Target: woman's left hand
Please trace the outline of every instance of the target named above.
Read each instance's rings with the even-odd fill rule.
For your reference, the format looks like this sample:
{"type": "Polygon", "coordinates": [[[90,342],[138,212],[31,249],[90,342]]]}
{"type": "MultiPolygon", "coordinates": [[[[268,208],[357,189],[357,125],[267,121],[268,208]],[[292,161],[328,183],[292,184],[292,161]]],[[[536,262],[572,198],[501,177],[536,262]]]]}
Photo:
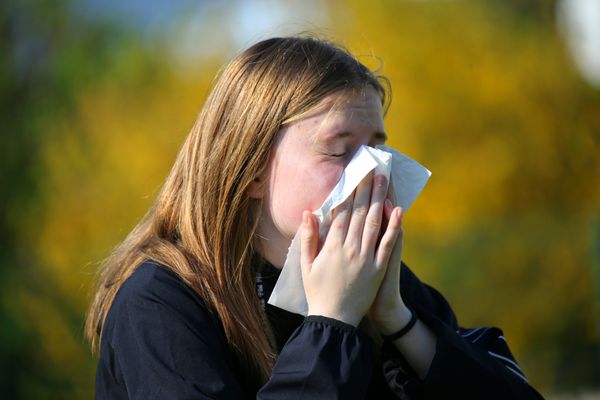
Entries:
{"type": "Polygon", "coordinates": [[[399,284],[400,280],[402,245],[403,239],[402,224],[403,210],[399,207],[394,207],[389,199],[384,203],[384,218],[392,228],[399,230],[398,235],[388,262],[389,263],[384,277],[375,299],[369,311],[368,316],[376,325],[383,334],[389,334],[395,332],[409,321],[411,315],[401,296],[399,284]]]}

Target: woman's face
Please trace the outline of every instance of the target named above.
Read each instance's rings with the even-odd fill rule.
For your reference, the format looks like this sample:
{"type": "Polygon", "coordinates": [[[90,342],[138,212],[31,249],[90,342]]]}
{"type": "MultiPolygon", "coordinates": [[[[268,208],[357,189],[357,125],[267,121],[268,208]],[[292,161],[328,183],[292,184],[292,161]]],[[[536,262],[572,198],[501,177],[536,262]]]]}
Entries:
{"type": "Polygon", "coordinates": [[[374,146],[385,142],[387,137],[384,131],[381,100],[373,88],[362,93],[349,97],[336,94],[326,97],[314,112],[282,129],[279,133],[271,153],[269,164],[264,174],[260,195],[263,199],[262,217],[259,225],[260,253],[274,265],[279,267],[283,266],[287,250],[291,241],[301,224],[303,210],[317,210],[335,186],[345,168],[358,148],[362,145],[374,146]]]}

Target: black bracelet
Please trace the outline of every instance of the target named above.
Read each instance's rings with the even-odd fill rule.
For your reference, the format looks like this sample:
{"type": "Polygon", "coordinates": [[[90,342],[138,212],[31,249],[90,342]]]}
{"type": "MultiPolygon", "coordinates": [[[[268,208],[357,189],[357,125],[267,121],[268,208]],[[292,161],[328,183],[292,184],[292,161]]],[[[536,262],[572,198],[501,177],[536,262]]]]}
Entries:
{"type": "Polygon", "coordinates": [[[412,328],[416,323],[418,318],[416,314],[413,310],[409,310],[411,311],[411,318],[409,321],[403,328],[396,332],[392,334],[388,335],[382,335],[384,341],[387,342],[392,342],[400,338],[410,331],[412,328]]]}

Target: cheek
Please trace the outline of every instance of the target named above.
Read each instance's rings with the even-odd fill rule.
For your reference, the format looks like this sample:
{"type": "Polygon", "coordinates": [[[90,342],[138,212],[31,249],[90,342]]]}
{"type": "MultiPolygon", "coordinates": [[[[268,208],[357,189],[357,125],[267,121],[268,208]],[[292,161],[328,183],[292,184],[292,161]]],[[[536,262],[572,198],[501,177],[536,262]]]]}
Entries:
{"type": "Polygon", "coordinates": [[[274,217],[276,226],[286,235],[293,237],[301,223],[302,214],[303,210],[317,210],[335,186],[344,170],[344,166],[327,163],[322,163],[311,167],[300,167],[292,174],[283,174],[277,177],[272,193],[271,212],[274,217]]]}
{"type": "Polygon", "coordinates": [[[321,167],[316,169],[314,174],[311,177],[311,182],[306,182],[306,188],[307,196],[310,198],[309,207],[313,211],[319,208],[338,182],[344,170],[344,166],[340,165],[333,165],[330,163],[325,166],[325,162],[321,167]]]}

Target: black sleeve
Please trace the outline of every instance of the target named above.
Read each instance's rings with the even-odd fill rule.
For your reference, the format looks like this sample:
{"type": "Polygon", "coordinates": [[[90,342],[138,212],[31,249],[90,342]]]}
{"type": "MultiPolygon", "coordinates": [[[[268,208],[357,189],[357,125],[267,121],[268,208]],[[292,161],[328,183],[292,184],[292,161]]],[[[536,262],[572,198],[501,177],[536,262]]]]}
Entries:
{"type": "Polygon", "coordinates": [[[282,350],[274,367],[271,378],[259,392],[257,398],[262,399],[361,399],[365,397],[372,376],[373,350],[369,338],[352,326],[337,320],[320,316],[308,316],[303,323],[292,335],[282,350]]]}
{"type": "Polygon", "coordinates": [[[500,329],[493,327],[485,327],[466,329],[459,327],[456,317],[446,299],[435,289],[421,282],[404,263],[401,272],[401,293],[404,301],[435,334],[437,338],[436,353],[427,374],[423,380],[419,378],[392,343],[384,345],[384,374],[391,390],[400,398],[421,399],[444,398],[479,399],[544,399],[541,395],[529,385],[527,379],[512,354],[500,329]]]}
{"type": "Polygon", "coordinates": [[[316,316],[308,317],[289,339],[279,356],[269,380],[256,395],[243,387],[239,372],[225,341],[223,329],[216,317],[209,313],[197,296],[173,274],[159,267],[143,264],[123,286],[111,308],[104,329],[96,380],[96,399],[239,399],[256,397],[260,399],[287,399],[348,398],[366,392],[372,372],[372,345],[369,339],[353,327],[336,320],[316,316]]]}

